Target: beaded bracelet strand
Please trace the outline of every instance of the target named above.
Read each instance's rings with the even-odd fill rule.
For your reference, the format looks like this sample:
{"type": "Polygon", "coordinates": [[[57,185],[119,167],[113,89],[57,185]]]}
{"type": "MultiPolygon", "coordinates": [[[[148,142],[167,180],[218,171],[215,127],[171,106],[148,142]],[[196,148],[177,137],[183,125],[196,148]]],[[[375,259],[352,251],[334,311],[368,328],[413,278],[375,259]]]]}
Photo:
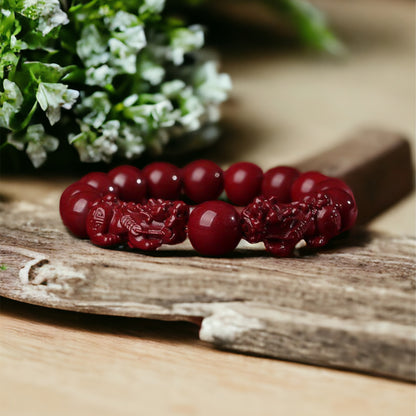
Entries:
{"type": "Polygon", "coordinates": [[[330,239],[352,227],[356,220],[358,211],[352,191],[343,181],[313,171],[302,173],[292,167],[278,166],[263,173],[260,167],[250,162],[235,163],[224,172],[214,162],[207,160],[197,160],[180,169],[169,163],[155,162],[145,167],[142,171],[132,166],[119,166],[108,173],[92,172],[66,188],[60,199],[60,212],[64,225],[76,236],[82,238],[90,237],[91,242],[104,248],[128,243],[129,247],[146,251],[155,250],[163,244],[179,244],[188,237],[193,247],[202,255],[219,256],[230,253],[243,238],[250,243],[263,242],[267,252],[276,257],[289,257],[300,240],[305,240],[308,245],[316,248],[324,246],[330,239]],[[217,199],[224,190],[231,204],[217,199]],[[197,205],[192,207],[179,199],[184,196],[197,205]]]}

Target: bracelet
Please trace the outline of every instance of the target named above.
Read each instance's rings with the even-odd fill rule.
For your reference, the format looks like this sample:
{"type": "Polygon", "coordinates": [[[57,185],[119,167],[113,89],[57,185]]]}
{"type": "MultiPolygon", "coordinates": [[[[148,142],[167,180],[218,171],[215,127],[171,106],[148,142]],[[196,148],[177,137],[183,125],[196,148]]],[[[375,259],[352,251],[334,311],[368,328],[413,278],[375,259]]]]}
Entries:
{"type": "Polygon", "coordinates": [[[171,245],[181,243],[188,237],[193,247],[202,255],[220,256],[233,251],[242,238],[250,243],[263,242],[267,252],[276,257],[289,257],[300,240],[315,248],[324,246],[329,240],[352,227],[355,223],[358,212],[353,193],[345,182],[314,171],[300,173],[297,169],[286,166],[278,166],[263,173],[259,166],[248,162],[235,163],[224,172],[214,162],[207,160],[197,160],[180,169],[166,162],[151,163],[141,171],[135,167],[127,165],[119,166],[106,174],[102,172],[91,172],[65,189],[61,196],[59,209],[62,220],[71,233],[80,238],[89,238],[94,245],[109,247],[127,243],[129,247],[146,251],[155,250],[163,244],[171,245]],[[216,200],[224,190],[230,203],[216,200]],[[193,206],[180,200],[181,195],[197,205],[193,206]]]}

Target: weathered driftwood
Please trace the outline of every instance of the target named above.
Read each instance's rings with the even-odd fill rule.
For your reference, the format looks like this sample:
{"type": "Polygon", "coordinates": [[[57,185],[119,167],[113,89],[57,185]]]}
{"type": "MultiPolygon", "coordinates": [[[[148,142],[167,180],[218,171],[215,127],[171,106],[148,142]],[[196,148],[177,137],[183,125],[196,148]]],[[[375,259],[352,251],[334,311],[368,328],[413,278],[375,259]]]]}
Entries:
{"type": "Polygon", "coordinates": [[[360,229],[334,242],[327,249],[316,252],[306,250],[298,252],[293,259],[270,258],[261,247],[243,246],[231,256],[218,259],[200,257],[185,244],[150,255],[102,249],[68,235],[61,223],[55,206],[61,189],[51,188],[35,203],[25,202],[22,194],[19,200],[0,203],[0,261],[8,268],[0,272],[0,294],[13,299],[49,307],[93,313],[172,320],[188,320],[201,323],[200,338],[226,349],[361,371],[415,381],[415,326],[416,322],[415,293],[415,239],[371,233],[360,229]]]}

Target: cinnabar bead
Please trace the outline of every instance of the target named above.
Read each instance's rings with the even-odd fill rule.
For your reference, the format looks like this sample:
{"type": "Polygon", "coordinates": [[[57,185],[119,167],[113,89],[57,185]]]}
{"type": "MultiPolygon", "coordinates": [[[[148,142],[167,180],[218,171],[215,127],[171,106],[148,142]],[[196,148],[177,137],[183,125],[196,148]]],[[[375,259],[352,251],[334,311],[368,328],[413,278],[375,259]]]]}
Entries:
{"type": "Polygon", "coordinates": [[[146,196],[147,188],[146,181],[142,172],[136,167],[128,165],[122,165],[111,170],[107,175],[114,185],[118,186],[119,190],[119,196],[122,201],[140,203],[146,196]]]}
{"type": "Polygon", "coordinates": [[[217,199],[223,189],[223,170],[215,163],[208,160],[198,160],[190,163],[182,169],[182,173],[183,189],[186,196],[191,200],[196,203],[217,199]]]}
{"type": "Polygon", "coordinates": [[[176,200],[180,198],[182,183],[180,172],[179,168],[167,162],[153,162],[145,167],[142,171],[147,183],[148,197],[153,198],[171,200],[176,200]]]}
{"type": "Polygon", "coordinates": [[[197,206],[191,213],[188,222],[188,237],[194,249],[203,255],[212,256],[220,256],[228,253],[235,249],[241,238],[241,232],[239,216],[236,210],[232,205],[222,201],[207,201],[197,206]]]}
{"type": "Polygon", "coordinates": [[[309,171],[304,173],[303,173],[293,182],[291,190],[291,195],[292,201],[300,201],[308,194],[314,192],[314,187],[319,183],[330,178],[318,172],[314,171],[309,171]]]}
{"type": "Polygon", "coordinates": [[[92,172],[87,174],[78,181],[84,183],[85,183],[92,187],[97,189],[100,193],[102,195],[106,194],[111,193],[118,195],[119,190],[118,186],[114,184],[108,176],[108,175],[102,172],[92,172]]]}
{"type": "Polygon", "coordinates": [[[291,202],[291,189],[292,185],[296,179],[300,176],[300,171],[292,167],[284,166],[279,166],[268,170],[264,175],[262,182],[262,186],[261,191],[262,195],[267,198],[274,197],[277,202],[286,203],[291,202]]]}
{"type": "Polygon", "coordinates": [[[352,228],[356,221],[358,215],[358,211],[356,203],[354,197],[342,189],[333,188],[323,191],[323,192],[329,196],[333,204],[336,206],[340,213],[341,217],[341,227],[340,232],[342,232],[352,228]]]}
{"type": "Polygon", "coordinates": [[[71,233],[80,238],[84,238],[88,236],[86,226],[87,215],[91,206],[99,197],[96,192],[87,192],[83,191],[75,194],[69,198],[63,207],[61,214],[61,217],[64,224],[71,232],[71,233]]]}
{"type": "Polygon", "coordinates": [[[87,184],[80,182],[75,182],[67,187],[62,194],[60,198],[59,206],[59,210],[61,217],[64,208],[69,199],[70,198],[74,195],[80,192],[90,192],[95,193],[97,198],[100,196],[98,190],[92,187],[87,184]]]}
{"type": "Polygon", "coordinates": [[[240,162],[232,165],[224,172],[224,187],[228,198],[233,204],[241,206],[245,205],[251,202],[254,198],[260,194],[263,175],[262,169],[255,164],[248,162],[240,162]]]}
{"type": "Polygon", "coordinates": [[[326,190],[333,189],[339,189],[344,191],[354,198],[354,197],[353,193],[351,189],[345,182],[340,179],[331,177],[321,182],[318,182],[314,187],[314,191],[319,192],[325,192],[326,190]]]}

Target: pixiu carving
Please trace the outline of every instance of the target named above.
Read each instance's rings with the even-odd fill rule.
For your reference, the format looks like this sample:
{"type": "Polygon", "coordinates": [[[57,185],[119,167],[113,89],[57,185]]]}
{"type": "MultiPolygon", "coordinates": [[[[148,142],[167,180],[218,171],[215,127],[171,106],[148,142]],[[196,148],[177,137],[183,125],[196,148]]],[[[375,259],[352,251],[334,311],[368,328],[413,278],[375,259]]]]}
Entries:
{"type": "Polygon", "coordinates": [[[322,247],[341,231],[342,220],[340,211],[341,207],[336,204],[327,193],[316,193],[307,197],[301,202],[295,201],[288,204],[279,203],[273,198],[258,197],[241,212],[241,219],[243,238],[252,243],[263,242],[267,251],[275,256],[284,257],[290,255],[299,241],[303,239],[312,247],[322,247]]]}
{"type": "Polygon", "coordinates": [[[163,244],[177,244],[183,242],[186,238],[186,226],[189,214],[189,207],[183,201],[169,201],[150,199],[144,204],[137,204],[130,202],[121,202],[115,195],[110,194],[93,203],[87,218],[87,230],[89,237],[94,244],[101,246],[111,246],[126,243],[132,248],[143,250],[155,250],[163,244]]]}

